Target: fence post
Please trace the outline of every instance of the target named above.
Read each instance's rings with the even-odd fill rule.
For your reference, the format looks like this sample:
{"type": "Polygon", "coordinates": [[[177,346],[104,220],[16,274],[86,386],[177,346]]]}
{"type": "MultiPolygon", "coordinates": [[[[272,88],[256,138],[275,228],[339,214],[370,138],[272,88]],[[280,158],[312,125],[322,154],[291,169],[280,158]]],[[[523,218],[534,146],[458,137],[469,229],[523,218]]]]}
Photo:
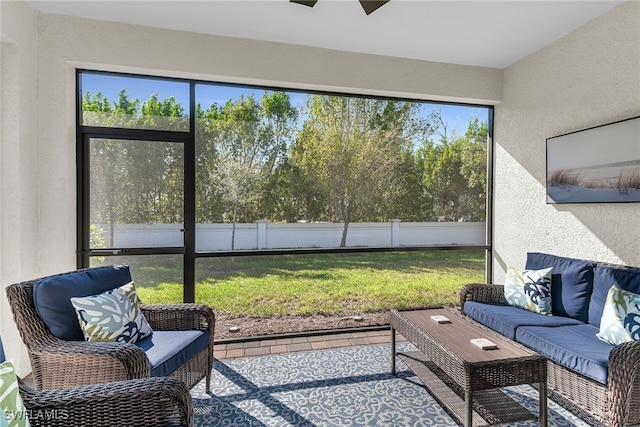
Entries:
{"type": "Polygon", "coordinates": [[[390,220],[391,224],[391,246],[400,246],[400,229],[399,231],[400,223],[401,219],[392,219],[390,220]]]}
{"type": "Polygon", "coordinates": [[[258,220],[257,222],[256,220],[257,226],[257,248],[260,249],[266,249],[267,243],[267,220],[258,220]]]}

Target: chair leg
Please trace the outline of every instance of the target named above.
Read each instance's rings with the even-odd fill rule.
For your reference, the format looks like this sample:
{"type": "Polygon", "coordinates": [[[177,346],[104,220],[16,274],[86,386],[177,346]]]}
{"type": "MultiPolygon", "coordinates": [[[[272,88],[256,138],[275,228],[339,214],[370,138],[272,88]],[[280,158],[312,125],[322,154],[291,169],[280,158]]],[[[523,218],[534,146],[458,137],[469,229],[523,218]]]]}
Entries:
{"type": "Polygon", "coordinates": [[[212,375],[213,363],[215,360],[213,356],[212,355],[209,359],[209,368],[206,375],[206,393],[209,393],[211,388],[211,381],[212,375]]]}
{"type": "Polygon", "coordinates": [[[209,393],[211,389],[211,372],[209,372],[206,377],[206,393],[209,393]]]}

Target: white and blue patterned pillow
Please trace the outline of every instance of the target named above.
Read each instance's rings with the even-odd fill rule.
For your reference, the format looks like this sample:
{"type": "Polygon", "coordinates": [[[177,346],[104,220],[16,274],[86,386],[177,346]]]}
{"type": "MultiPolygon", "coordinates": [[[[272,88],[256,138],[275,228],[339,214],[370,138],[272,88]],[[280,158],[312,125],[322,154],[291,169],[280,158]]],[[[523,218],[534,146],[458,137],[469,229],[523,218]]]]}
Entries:
{"type": "Polygon", "coordinates": [[[601,320],[599,333],[597,335],[598,338],[613,345],[617,345],[629,341],[636,340],[640,340],[640,295],[624,290],[614,284],[608,292],[601,320]]]}
{"type": "Polygon", "coordinates": [[[135,343],[152,334],[152,330],[139,307],[139,300],[133,284],[133,281],[123,286],[98,295],[72,298],[70,300],[76,311],[80,325],[86,341],[135,343]]]}
{"type": "Polygon", "coordinates": [[[514,306],[519,307],[537,313],[545,315],[551,315],[552,306],[551,303],[551,281],[553,268],[549,268],[537,270],[521,270],[513,268],[508,268],[504,288],[504,297],[508,304],[514,306]]]}

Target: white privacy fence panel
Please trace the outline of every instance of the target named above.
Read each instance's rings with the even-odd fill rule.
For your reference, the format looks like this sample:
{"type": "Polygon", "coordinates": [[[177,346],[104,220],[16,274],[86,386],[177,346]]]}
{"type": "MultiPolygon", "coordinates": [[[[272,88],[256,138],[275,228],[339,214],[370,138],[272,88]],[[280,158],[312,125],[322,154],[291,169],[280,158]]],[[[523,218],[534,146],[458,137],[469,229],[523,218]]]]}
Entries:
{"type": "Polygon", "coordinates": [[[399,240],[403,246],[429,245],[483,245],[486,241],[486,234],[485,223],[473,222],[444,222],[436,223],[414,222],[408,222],[399,224],[399,240]]]}
{"type": "MultiPolygon", "coordinates": [[[[485,222],[458,222],[454,223],[412,222],[403,223],[397,219],[384,223],[351,223],[348,229],[346,246],[353,247],[415,246],[422,245],[485,245],[485,222]]],[[[343,231],[343,223],[269,223],[264,220],[249,224],[235,224],[234,250],[305,248],[332,248],[339,247],[343,231]]],[[[117,224],[112,227],[108,225],[97,225],[102,231],[105,247],[123,248],[128,247],[168,247],[183,246],[182,224],[117,224]]],[[[231,250],[233,224],[196,224],[196,251],[220,251],[231,250]]]]}

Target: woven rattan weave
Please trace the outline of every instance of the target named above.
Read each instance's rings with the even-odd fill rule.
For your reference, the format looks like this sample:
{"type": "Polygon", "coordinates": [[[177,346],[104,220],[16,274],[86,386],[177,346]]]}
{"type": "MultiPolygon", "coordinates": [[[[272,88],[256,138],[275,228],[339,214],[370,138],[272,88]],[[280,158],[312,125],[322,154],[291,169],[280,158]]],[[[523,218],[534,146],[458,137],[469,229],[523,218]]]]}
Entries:
{"type": "Polygon", "coordinates": [[[540,424],[546,427],[547,419],[546,394],[547,360],[538,354],[501,337],[451,310],[445,309],[428,309],[407,311],[390,311],[390,322],[392,333],[392,373],[395,373],[395,336],[396,330],[419,349],[418,356],[410,354],[403,358],[431,391],[465,426],[483,424],[484,419],[490,424],[511,422],[534,416],[496,388],[535,383],[540,385],[540,424]],[[475,338],[486,338],[498,345],[494,350],[482,350],[469,341],[475,338]],[[439,324],[430,318],[436,315],[444,316],[451,320],[449,324],[439,324]],[[462,392],[460,398],[450,391],[457,388],[462,392]]]}
{"type": "MultiPolygon", "coordinates": [[[[33,284],[41,278],[11,285],[6,288],[8,298],[20,335],[28,350],[36,389],[54,389],[150,377],[150,364],[144,350],[132,344],[73,341],[64,341],[52,335],[37,313],[33,299],[33,284]]],[[[215,317],[212,309],[204,304],[183,304],[151,305],[142,304],[141,309],[153,330],[203,330],[209,335],[209,345],[169,375],[185,383],[189,389],[206,376],[206,390],[209,392],[213,354],[215,317]]]]}
{"type": "Polygon", "coordinates": [[[193,426],[193,410],[192,401],[189,391],[183,382],[169,378],[147,378],[62,389],[35,391],[24,384],[20,384],[20,393],[26,409],[26,414],[32,427],[54,427],[87,426],[97,427],[130,426],[148,427],[155,426],[193,426]]]}
{"type": "MultiPolygon", "coordinates": [[[[612,427],[622,427],[640,424],[640,341],[631,341],[614,347],[609,356],[607,385],[605,385],[584,376],[568,368],[550,361],[548,365],[548,388],[552,399],[558,399],[563,403],[567,401],[578,409],[584,411],[597,422],[612,427]]],[[[471,284],[462,288],[460,295],[461,308],[467,300],[491,303],[499,303],[503,301],[504,289],[502,285],[471,284]]]]}

